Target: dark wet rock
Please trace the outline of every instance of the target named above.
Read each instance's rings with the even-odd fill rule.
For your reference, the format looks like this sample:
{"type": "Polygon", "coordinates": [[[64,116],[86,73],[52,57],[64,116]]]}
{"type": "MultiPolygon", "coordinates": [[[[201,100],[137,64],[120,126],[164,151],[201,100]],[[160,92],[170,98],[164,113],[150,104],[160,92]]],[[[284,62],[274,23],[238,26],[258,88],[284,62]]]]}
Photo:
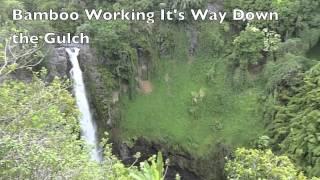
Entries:
{"type": "Polygon", "coordinates": [[[110,131],[114,127],[117,120],[119,116],[118,102],[120,97],[120,92],[109,87],[108,83],[105,76],[108,69],[107,59],[99,59],[97,55],[96,51],[88,46],[81,46],[78,59],[82,70],[84,74],[84,79],[87,89],[87,93],[91,108],[92,108],[93,117],[96,122],[98,133],[98,137],[102,137],[105,131],[110,131]]]}
{"type": "Polygon", "coordinates": [[[121,145],[120,143],[119,151],[119,155],[120,153],[121,160],[126,161],[130,160],[130,154],[128,146],[124,143],[122,143],[121,145]]]}
{"type": "Polygon", "coordinates": [[[48,70],[48,80],[50,81],[55,77],[68,77],[68,73],[70,69],[70,65],[68,65],[68,61],[66,52],[64,47],[59,47],[57,48],[51,47],[48,48],[50,49],[48,54],[47,59],[45,62],[45,66],[48,70]]]}
{"type": "Polygon", "coordinates": [[[118,154],[125,164],[130,165],[135,161],[134,155],[139,151],[142,155],[139,162],[146,160],[151,156],[155,154],[160,150],[163,154],[165,159],[169,158],[170,162],[166,176],[168,180],[174,179],[177,173],[181,176],[183,180],[212,180],[210,179],[218,180],[222,180],[226,179],[224,173],[225,157],[231,154],[230,148],[222,144],[216,144],[213,151],[209,154],[203,157],[195,157],[187,152],[180,150],[174,150],[171,148],[164,145],[166,143],[156,142],[150,142],[143,138],[138,138],[133,145],[129,146],[125,143],[119,142],[115,142],[113,148],[115,154],[118,154]],[[121,158],[125,157],[125,159],[121,158]]]}

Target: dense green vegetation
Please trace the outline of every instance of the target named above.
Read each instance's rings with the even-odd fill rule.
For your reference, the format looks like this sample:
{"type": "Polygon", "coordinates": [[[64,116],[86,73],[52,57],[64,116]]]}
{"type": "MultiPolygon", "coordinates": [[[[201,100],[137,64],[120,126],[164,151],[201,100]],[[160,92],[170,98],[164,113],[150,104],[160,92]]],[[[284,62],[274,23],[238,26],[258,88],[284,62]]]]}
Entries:
{"type": "Polygon", "coordinates": [[[122,163],[115,157],[111,153],[111,149],[110,145],[106,144],[106,140],[102,140],[105,151],[105,160],[101,163],[90,160],[89,153],[89,148],[82,148],[86,146],[84,142],[78,138],[79,130],[78,119],[78,112],[75,108],[74,100],[69,92],[66,90],[67,84],[58,79],[47,85],[35,75],[31,83],[25,83],[12,80],[4,82],[0,87],[0,103],[1,107],[0,116],[1,124],[0,137],[0,176],[4,179],[47,179],[45,178],[56,179],[62,178],[71,179],[141,179],[141,177],[152,177],[159,180],[163,178],[164,169],[163,160],[161,154],[150,159],[151,166],[146,162],[141,165],[141,171],[134,167],[126,169],[122,163]]]}
{"type": "Polygon", "coordinates": [[[275,179],[284,180],[289,179],[302,180],[307,178],[297,170],[292,163],[288,157],[284,156],[277,156],[272,153],[271,150],[264,150],[248,149],[240,148],[235,151],[235,157],[233,161],[229,161],[226,165],[226,170],[228,174],[228,179],[236,179],[253,180],[261,178],[264,179],[275,179]]]}
{"type": "Polygon", "coordinates": [[[319,128],[318,109],[318,101],[319,93],[318,89],[319,77],[319,65],[316,65],[307,72],[305,74],[301,84],[294,92],[293,96],[288,98],[288,103],[278,107],[278,111],[272,123],[271,129],[273,136],[275,142],[280,143],[276,145],[281,149],[282,152],[285,152],[295,160],[309,173],[319,175],[320,161],[318,157],[319,153],[319,133],[317,129],[319,128]]]}
{"type": "MultiPolygon", "coordinates": [[[[319,119],[320,55],[320,2],[316,0],[239,0],[226,0],[222,6],[220,1],[190,0],[159,1],[135,0],[94,1],[20,0],[1,0],[0,17],[0,179],[116,179],[157,180],[164,179],[167,164],[160,153],[135,166],[141,155],[137,153],[134,164],[126,166],[113,154],[108,136],[102,136],[101,145],[104,149],[104,161],[100,163],[92,161],[89,156],[89,147],[79,137],[79,113],[75,105],[74,99],[69,91],[70,83],[65,79],[57,78],[48,82],[47,73],[43,68],[48,62],[47,52],[48,46],[41,41],[36,45],[14,45],[10,37],[19,31],[38,36],[51,31],[62,33],[69,32],[76,34],[83,32],[88,34],[92,40],[91,46],[98,59],[87,74],[94,73],[99,79],[88,82],[92,100],[101,121],[114,120],[106,127],[99,127],[101,131],[110,130],[111,137],[131,147],[141,137],[150,142],[155,142],[168,152],[184,151],[192,159],[211,158],[222,143],[232,152],[227,158],[225,168],[225,179],[317,179],[320,175],[320,123],[319,119]],[[231,21],[230,17],[222,24],[208,22],[178,21],[153,23],[114,21],[110,22],[81,20],[77,21],[11,21],[11,9],[16,8],[32,11],[53,9],[59,11],[80,11],[85,8],[100,8],[111,11],[120,9],[146,11],[158,11],[162,8],[187,11],[193,8],[207,8],[208,4],[213,5],[219,4],[227,11],[237,8],[253,11],[277,11],[280,15],[279,21],[231,21]],[[112,92],[119,92],[121,101],[112,100],[112,92]]],[[[204,164],[199,171],[209,172],[204,164]]],[[[211,175],[206,176],[199,172],[202,177],[210,179],[211,175]]]]}
{"type": "MultiPolygon", "coordinates": [[[[22,8],[30,9],[37,7],[41,10],[66,6],[66,4],[60,4],[55,1],[42,2],[18,1],[10,0],[1,2],[0,37],[1,44],[0,63],[0,157],[0,179],[112,179],[116,180],[120,179],[127,180],[151,179],[160,180],[164,179],[164,161],[160,153],[137,166],[126,167],[119,159],[113,155],[107,137],[101,140],[101,145],[104,149],[104,159],[102,163],[91,160],[89,153],[91,147],[87,146],[85,142],[79,138],[80,130],[78,119],[79,113],[75,104],[74,98],[69,91],[70,84],[68,80],[56,78],[50,82],[46,82],[47,72],[43,67],[46,57],[45,45],[41,43],[35,45],[29,44],[16,45],[12,43],[11,35],[17,32],[22,32],[39,35],[49,30],[61,28],[59,24],[53,24],[33,22],[14,23],[10,19],[11,8],[22,8]],[[18,73],[23,73],[22,79],[19,79],[18,73]],[[39,4],[44,6],[37,6],[39,4]]],[[[68,29],[59,29],[64,32],[75,29],[64,24],[60,25],[68,29]]],[[[136,159],[141,158],[138,153],[136,159]]]]}
{"type": "MultiPolygon", "coordinates": [[[[124,119],[120,124],[124,138],[128,138],[144,136],[148,139],[168,143],[175,148],[181,147],[200,156],[206,155],[215,143],[222,142],[232,144],[235,146],[248,144],[250,140],[253,140],[264,132],[259,111],[256,106],[259,91],[259,87],[255,87],[249,88],[243,91],[239,91],[231,86],[225,79],[226,71],[225,62],[217,58],[213,59],[208,57],[189,57],[194,59],[188,63],[188,59],[177,56],[161,58],[157,68],[157,73],[151,81],[153,86],[153,92],[149,94],[142,93],[132,101],[128,100],[124,100],[124,119]],[[197,97],[197,93],[203,93],[202,97],[197,97]],[[251,132],[243,133],[247,129],[251,129],[251,132]],[[209,71],[214,71],[214,73],[209,75],[209,71]]],[[[174,40],[182,44],[187,44],[187,42],[182,40],[174,40]]],[[[174,36],[180,36],[177,34],[183,34],[183,29],[174,36]]],[[[187,58],[187,53],[183,55],[187,58]]]]}

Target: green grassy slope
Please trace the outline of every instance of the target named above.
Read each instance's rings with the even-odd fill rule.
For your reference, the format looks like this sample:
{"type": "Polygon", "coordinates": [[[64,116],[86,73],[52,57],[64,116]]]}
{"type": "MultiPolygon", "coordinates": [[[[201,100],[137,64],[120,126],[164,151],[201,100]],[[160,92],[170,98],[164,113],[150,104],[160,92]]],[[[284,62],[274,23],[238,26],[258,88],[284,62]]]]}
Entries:
{"type": "Polygon", "coordinates": [[[231,145],[245,145],[264,132],[261,120],[261,116],[258,111],[257,97],[259,92],[258,88],[251,88],[240,92],[228,86],[225,80],[226,71],[225,62],[221,62],[217,59],[201,58],[195,58],[192,63],[187,63],[188,60],[177,58],[161,59],[158,69],[158,73],[152,81],[154,91],[150,94],[140,94],[132,102],[124,98],[123,117],[120,127],[124,139],[142,136],[150,140],[166,142],[173,147],[183,147],[193,154],[202,155],[206,154],[213,145],[218,142],[224,142],[231,145]],[[198,91],[204,88],[205,96],[200,104],[196,119],[189,111],[192,103],[192,91],[198,91]],[[207,82],[206,74],[214,63],[216,66],[216,73],[214,79],[211,83],[207,82]]]}
{"type": "Polygon", "coordinates": [[[219,34],[219,27],[214,24],[202,24],[200,31],[200,49],[197,56],[190,59],[187,51],[189,43],[187,33],[177,27],[169,27],[170,31],[174,33],[174,40],[176,45],[174,55],[161,59],[157,63],[156,72],[151,80],[153,87],[152,93],[148,94],[138,94],[134,100],[129,100],[123,97],[122,118],[120,125],[121,135],[124,140],[134,139],[141,136],[147,139],[165,143],[173,148],[183,148],[195,155],[202,156],[210,152],[216,143],[221,142],[234,146],[247,145],[259,136],[264,133],[264,130],[261,113],[258,112],[259,106],[257,99],[262,90],[257,84],[252,88],[248,88],[241,91],[236,87],[232,87],[226,77],[227,74],[226,61],[217,58],[213,58],[208,54],[212,54],[210,47],[210,33],[219,34]],[[192,92],[199,92],[201,88],[204,92],[204,97],[196,106],[196,113],[191,113],[192,105],[192,92]],[[211,81],[208,81],[208,72],[212,72],[211,81]]]}

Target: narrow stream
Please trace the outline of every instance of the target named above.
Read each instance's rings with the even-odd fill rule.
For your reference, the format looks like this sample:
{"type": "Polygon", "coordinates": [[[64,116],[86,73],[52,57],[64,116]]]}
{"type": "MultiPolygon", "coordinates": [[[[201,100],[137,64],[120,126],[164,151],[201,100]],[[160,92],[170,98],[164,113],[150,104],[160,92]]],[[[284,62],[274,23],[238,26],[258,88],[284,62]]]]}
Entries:
{"type": "Polygon", "coordinates": [[[86,93],[85,86],[81,69],[77,58],[80,50],[79,48],[66,48],[66,52],[69,54],[69,58],[71,62],[72,66],[70,73],[73,80],[73,88],[75,95],[77,105],[81,113],[80,120],[81,133],[81,137],[85,140],[91,149],[91,158],[96,161],[100,162],[102,158],[100,153],[99,152],[99,148],[97,143],[96,128],[92,118],[86,93]]]}

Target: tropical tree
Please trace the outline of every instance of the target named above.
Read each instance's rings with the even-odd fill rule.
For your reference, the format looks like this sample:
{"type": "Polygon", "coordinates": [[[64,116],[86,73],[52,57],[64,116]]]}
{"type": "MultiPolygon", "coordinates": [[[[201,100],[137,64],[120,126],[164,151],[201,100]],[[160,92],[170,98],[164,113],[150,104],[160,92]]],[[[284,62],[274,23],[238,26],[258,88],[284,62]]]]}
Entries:
{"type": "Polygon", "coordinates": [[[263,179],[286,180],[306,180],[307,178],[301,173],[300,173],[287,156],[278,156],[273,154],[271,150],[262,150],[252,149],[238,148],[234,153],[234,158],[227,161],[225,168],[227,174],[227,178],[231,180],[252,180],[263,179]]]}
{"type": "Polygon", "coordinates": [[[280,106],[276,106],[277,113],[271,123],[270,128],[270,133],[272,134],[273,142],[276,148],[279,148],[281,152],[286,153],[310,175],[320,176],[320,144],[319,133],[320,123],[319,125],[320,112],[318,107],[320,106],[319,101],[320,64],[317,64],[305,73],[303,80],[300,86],[295,88],[294,95],[288,98],[288,103],[280,106]]]}
{"type": "Polygon", "coordinates": [[[234,47],[233,52],[230,59],[232,62],[231,61],[232,66],[239,67],[240,69],[240,80],[241,86],[245,85],[246,83],[247,77],[247,73],[249,65],[257,65],[260,60],[261,60],[262,56],[262,52],[264,48],[264,33],[257,28],[249,26],[247,26],[246,30],[242,31],[239,36],[234,39],[233,43],[234,47]]]}
{"type": "Polygon", "coordinates": [[[238,66],[240,70],[240,79],[241,85],[246,85],[247,73],[250,67],[250,66],[254,66],[261,65],[265,64],[268,56],[274,54],[274,52],[278,50],[280,41],[280,36],[274,32],[267,29],[261,30],[255,27],[248,25],[245,30],[240,32],[240,35],[235,38],[233,42],[233,47],[234,45],[233,52],[229,58],[231,62],[231,66],[237,67],[238,66]]]}

